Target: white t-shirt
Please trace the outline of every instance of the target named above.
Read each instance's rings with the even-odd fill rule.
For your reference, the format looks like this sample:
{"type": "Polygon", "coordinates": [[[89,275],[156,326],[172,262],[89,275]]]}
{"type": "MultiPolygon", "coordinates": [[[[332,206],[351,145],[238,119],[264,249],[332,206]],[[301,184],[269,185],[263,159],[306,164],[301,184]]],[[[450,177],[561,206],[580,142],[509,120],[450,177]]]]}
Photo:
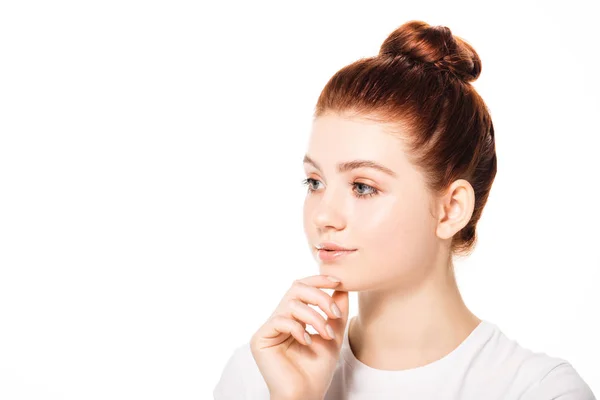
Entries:
{"type": "MultiPolygon", "coordinates": [[[[566,360],[531,351],[505,336],[495,324],[483,320],[460,345],[443,358],[421,367],[401,371],[379,370],[368,366],[357,359],[350,348],[348,338],[349,321],[346,326],[342,348],[330,386],[324,400],[367,400],[382,399],[439,400],[451,399],[488,400],[596,400],[590,388],[566,360]]],[[[213,392],[214,400],[270,400],[269,391],[251,353],[250,346],[247,342],[235,350],[229,359],[213,392]]]]}

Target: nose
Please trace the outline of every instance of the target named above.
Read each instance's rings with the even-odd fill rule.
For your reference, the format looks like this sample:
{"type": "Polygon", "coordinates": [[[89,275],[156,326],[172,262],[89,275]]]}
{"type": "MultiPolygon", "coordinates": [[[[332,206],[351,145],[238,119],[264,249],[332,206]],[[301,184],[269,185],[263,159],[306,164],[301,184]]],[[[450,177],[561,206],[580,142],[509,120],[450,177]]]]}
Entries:
{"type": "Polygon", "coordinates": [[[332,229],[341,230],[346,226],[346,219],[343,214],[343,202],[341,189],[337,195],[331,188],[325,190],[314,200],[315,208],[313,211],[313,224],[320,230],[332,229]]]}

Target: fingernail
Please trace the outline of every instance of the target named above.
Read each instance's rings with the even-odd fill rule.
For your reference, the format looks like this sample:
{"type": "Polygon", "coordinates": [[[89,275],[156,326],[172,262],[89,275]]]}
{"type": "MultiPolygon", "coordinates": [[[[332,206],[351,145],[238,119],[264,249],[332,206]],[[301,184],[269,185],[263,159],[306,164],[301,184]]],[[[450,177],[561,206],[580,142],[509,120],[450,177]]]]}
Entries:
{"type": "Polygon", "coordinates": [[[310,336],[306,331],[304,334],[304,335],[306,342],[310,345],[312,342],[312,340],[310,336]]]}
{"type": "Polygon", "coordinates": [[[327,276],[327,280],[328,279],[334,282],[341,282],[341,279],[338,278],[333,276],[327,276]]]}
{"type": "Polygon", "coordinates": [[[340,311],[338,307],[334,302],[331,307],[331,309],[334,315],[339,318],[342,316],[340,311]]]}
{"type": "Polygon", "coordinates": [[[331,338],[335,338],[335,333],[331,327],[331,326],[327,324],[326,326],[326,330],[329,335],[331,338]]]}

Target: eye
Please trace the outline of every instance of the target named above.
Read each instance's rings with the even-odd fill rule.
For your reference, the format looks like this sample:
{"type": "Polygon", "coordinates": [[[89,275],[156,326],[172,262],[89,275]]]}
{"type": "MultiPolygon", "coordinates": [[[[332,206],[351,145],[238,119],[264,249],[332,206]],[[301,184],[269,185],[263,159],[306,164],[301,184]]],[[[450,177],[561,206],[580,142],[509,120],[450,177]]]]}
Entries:
{"type": "Polygon", "coordinates": [[[363,183],[357,182],[349,182],[350,185],[357,188],[361,187],[364,188],[368,188],[370,189],[370,193],[364,194],[365,193],[360,193],[356,194],[356,197],[360,198],[367,197],[371,197],[378,194],[379,192],[378,190],[369,185],[363,183]]]}
{"type": "Polygon", "coordinates": [[[315,182],[321,182],[311,178],[308,178],[304,180],[303,179],[302,183],[307,186],[308,186],[308,193],[313,192],[318,189],[314,189],[310,186],[315,182]]]}
{"type": "MultiPolygon", "coordinates": [[[[348,182],[351,187],[359,189],[359,192],[353,191],[354,196],[358,198],[362,198],[371,197],[380,194],[378,190],[371,186],[363,183],[357,182],[348,182]],[[362,193],[362,190],[366,187],[369,193],[362,193]]],[[[308,187],[308,193],[311,193],[317,191],[311,186],[315,183],[320,183],[320,181],[311,178],[307,178],[301,182],[308,187]]]]}

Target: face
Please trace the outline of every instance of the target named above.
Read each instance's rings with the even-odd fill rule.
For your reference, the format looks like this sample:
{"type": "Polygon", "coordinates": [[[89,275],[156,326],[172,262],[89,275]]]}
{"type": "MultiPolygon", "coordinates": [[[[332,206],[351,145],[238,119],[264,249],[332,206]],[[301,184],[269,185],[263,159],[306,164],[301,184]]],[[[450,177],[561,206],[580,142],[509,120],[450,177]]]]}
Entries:
{"type": "Polygon", "coordinates": [[[434,264],[439,250],[439,239],[436,235],[436,219],[432,214],[429,195],[424,185],[423,177],[408,161],[400,139],[387,132],[381,124],[363,119],[345,117],[338,115],[324,115],[314,120],[306,154],[317,165],[304,161],[304,169],[308,180],[303,212],[304,229],[310,249],[319,266],[319,273],[339,277],[342,281],[339,289],[350,291],[364,291],[411,284],[427,275],[429,266],[434,264]],[[319,258],[315,246],[322,242],[335,242],[344,247],[356,250],[330,261],[324,261],[319,258]],[[339,170],[337,165],[357,160],[368,160],[392,170],[393,176],[383,171],[366,166],[339,170]]]}

